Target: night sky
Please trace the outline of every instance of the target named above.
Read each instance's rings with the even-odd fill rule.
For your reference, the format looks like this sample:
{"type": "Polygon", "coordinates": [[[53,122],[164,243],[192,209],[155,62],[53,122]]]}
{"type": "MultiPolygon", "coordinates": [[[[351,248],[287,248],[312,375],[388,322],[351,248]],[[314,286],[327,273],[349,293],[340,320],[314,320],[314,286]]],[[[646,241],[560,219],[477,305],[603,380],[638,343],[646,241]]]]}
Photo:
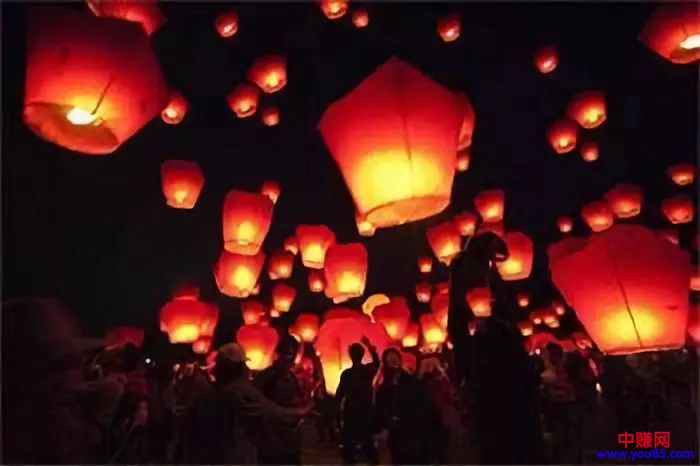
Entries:
{"type": "MultiPolygon", "coordinates": [[[[69,302],[92,334],[111,324],[135,324],[156,328],[158,310],[181,279],[192,279],[200,285],[203,299],[216,301],[223,312],[217,339],[231,339],[238,319],[238,301],[218,293],[211,269],[222,248],[221,209],[225,193],[232,188],[257,191],[264,180],[277,179],[283,188],[263,250],[270,255],[300,223],[324,223],[334,230],[340,242],[363,241],[370,255],[366,296],[374,292],[406,295],[416,313],[429,306],[415,302],[414,285],[420,278],[415,259],[430,252],[424,229],[472,206],[472,199],[481,188],[500,187],[506,191],[505,229],[520,229],[533,237],[537,248],[533,278],[509,287],[533,291],[533,306],[549,304],[551,293],[544,246],[559,237],[555,217],[566,214],[576,217],[574,233],[584,235],[589,231],[578,215],[583,203],[597,199],[617,182],[635,183],[644,188],[645,202],[639,222],[655,228],[670,226],[660,213],[660,200],[673,193],[695,193],[695,187],[676,187],[663,172],[672,163],[696,161],[698,66],[671,64],[642,45],[637,37],[654,4],[478,4],[369,4],[370,27],[355,29],[349,16],[329,21],[315,3],[280,4],[268,3],[233,3],[241,19],[238,33],[230,39],[220,39],[213,27],[214,18],[227,4],[160,3],[169,22],[152,37],[169,86],[180,90],[190,102],[190,111],[179,126],[166,125],[157,117],[110,156],[80,155],[39,139],[21,122],[28,4],[3,3],[3,106],[2,151],[3,298],[53,294],[69,302]],[[355,230],[353,201],[316,127],[324,108],[350,90],[391,56],[396,54],[447,87],[468,93],[477,115],[470,171],[456,174],[451,204],[445,212],[420,222],[379,230],[374,237],[360,238],[355,230]],[[262,125],[258,116],[237,120],[224,99],[257,56],[276,52],[287,57],[289,82],[281,92],[263,96],[263,102],[280,106],[282,123],[272,129],[262,125]],[[579,141],[592,140],[599,142],[602,158],[593,164],[582,161],[578,149],[564,156],[555,155],[544,135],[548,124],[562,115],[574,92],[599,88],[607,95],[608,119],[599,129],[580,132],[579,141]],[[196,159],[207,180],[194,210],[167,208],[161,190],[159,166],[164,159],[196,159]],[[434,30],[440,14],[460,12],[463,30],[458,41],[445,44],[434,30]],[[551,44],[559,49],[560,65],[552,74],[540,75],[532,61],[536,47],[551,44]]],[[[308,291],[305,270],[297,259],[292,283],[300,290],[291,312],[324,310],[331,301],[308,291]]],[[[261,298],[269,299],[269,282],[264,271],[261,298]]],[[[440,265],[430,281],[446,278],[446,269],[440,265]]],[[[684,245],[689,241],[694,224],[682,229],[684,245]]],[[[88,9],[83,3],[71,3],[68,8],[88,9]]]]}

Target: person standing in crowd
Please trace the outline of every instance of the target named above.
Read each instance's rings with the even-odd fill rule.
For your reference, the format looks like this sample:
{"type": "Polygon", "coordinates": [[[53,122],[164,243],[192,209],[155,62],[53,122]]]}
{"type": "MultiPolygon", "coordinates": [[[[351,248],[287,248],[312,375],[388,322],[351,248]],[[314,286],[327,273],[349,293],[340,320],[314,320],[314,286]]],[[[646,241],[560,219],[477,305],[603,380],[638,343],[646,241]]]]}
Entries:
{"type": "Polygon", "coordinates": [[[544,417],[552,439],[551,458],[554,463],[569,463],[578,461],[580,457],[578,445],[577,422],[575,404],[576,399],[574,388],[565,369],[565,355],[562,347],[555,343],[548,343],[545,348],[545,369],[542,374],[545,390],[544,417]]]}

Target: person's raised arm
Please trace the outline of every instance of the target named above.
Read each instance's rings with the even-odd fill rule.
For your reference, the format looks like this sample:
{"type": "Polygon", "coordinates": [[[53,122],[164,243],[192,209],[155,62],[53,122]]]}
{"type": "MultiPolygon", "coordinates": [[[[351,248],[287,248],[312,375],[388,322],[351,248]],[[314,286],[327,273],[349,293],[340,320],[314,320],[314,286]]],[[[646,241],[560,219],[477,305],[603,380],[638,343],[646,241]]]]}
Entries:
{"type": "Polygon", "coordinates": [[[375,375],[379,368],[380,364],[380,359],[376,348],[366,336],[363,336],[361,341],[365,347],[369,350],[372,360],[370,364],[371,371],[375,375]]]}

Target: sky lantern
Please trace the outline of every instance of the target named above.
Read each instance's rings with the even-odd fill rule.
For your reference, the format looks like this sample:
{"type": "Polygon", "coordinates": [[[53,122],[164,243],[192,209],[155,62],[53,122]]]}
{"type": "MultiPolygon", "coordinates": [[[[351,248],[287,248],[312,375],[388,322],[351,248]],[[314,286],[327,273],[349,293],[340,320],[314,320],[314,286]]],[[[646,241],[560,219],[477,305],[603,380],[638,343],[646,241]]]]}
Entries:
{"type": "Polygon", "coordinates": [[[431,312],[433,316],[436,321],[442,328],[446,330],[448,325],[449,305],[449,293],[437,293],[437,292],[432,295],[430,302],[430,306],[431,312]]]}
{"type": "Polygon", "coordinates": [[[582,143],[580,147],[580,151],[582,159],[587,162],[592,162],[598,160],[599,156],[599,147],[597,142],[591,141],[587,141],[582,143]]]}
{"type": "Polygon", "coordinates": [[[207,336],[201,335],[196,341],[192,343],[192,351],[196,354],[206,354],[209,352],[211,345],[213,339],[212,336],[207,336]]]}
{"type": "Polygon", "coordinates": [[[670,179],[676,184],[680,186],[686,186],[694,183],[696,167],[692,164],[687,164],[683,163],[674,165],[668,168],[666,172],[670,179]]]}
{"type": "Polygon", "coordinates": [[[231,297],[244,298],[252,294],[263,266],[265,259],[265,254],[261,251],[254,256],[231,253],[225,250],[222,251],[214,268],[214,273],[217,285],[221,293],[231,297]]]}
{"type": "Polygon", "coordinates": [[[287,83],[286,58],[280,55],[266,55],[257,58],[248,70],[247,77],[249,81],[254,83],[266,93],[274,93],[284,88],[287,83]]]}
{"type": "Polygon", "coordinates": [[[437,32],[444,42],[451,42],[456,40],[460,36],[461,28],[461,20],[459,14],[449,14],[439,18],[437,24],[437,32]]]}
{"type": "Polygon", "coordinates": [[[420,281],[422,282],[417,283],[415,288],[416,298],[418,302],[424,303],[428,303],[431,299],[431,295],[432,287],[430,283],[425,281],[420,281]]]}
{"type": "Polygon", "coordinates": [[[280,119],[280,113],[278,107],[274,106],[268,106],[261,109],[261,118],[264,125],[270,127],[275,126],[279,123],[280,119]]]}
{"type": "Polygon", "coordinates": [[[410,310],[405,298],[401,297],[394,297],[387,303],[379,305],[375,308],[372,315],[375,321],[383,326],[390,339],[396,341],[402,339],[406,332],[410,319],[410,310]]]}
{"type": "Polygon", "coordinates": [[[363,28],[368,26],[369,22],[369,17],[368,12],[366,8],[355,8],[352,13],[352,21],[354,25],[358,28],[363,28]]]}
{"type": "Polygon", "coordinates": [[[541,73],[546,74],[551,72],[555,70],[558,64],[558,56],[556,48],[552,46],[544,46],[537,49],[535,53],[535,64],[538,69],[541,73]]]}
{"type": "Polygon", "coordinates": [[[246,364],[250,370],[258,371],[268,368],[272,363],[275,350],[279,340],[279,335],[275,329],[264,325],[257,324],[255,325],[244,325],[239,328],[236,333],[236,340],[243,349],[247,359],[246,364]]]}
{"type": "Polygon", "coordinates": [[[402,347],[405,348],[412,348],[417,346],[419,341],[420,335],[420,328],[417,323],[413,322],[409,322],[405,333],[401,341],[402,347]]]}
{"type": "Polygon", "coordinates": [[[137,1],[129,0],[86,0],[87,5],[96,16],[112,18],[128,21],[140,24],[146,34],[151,35],[166,22],[166,18],[162,13],[155,0],[141,0],[137,1]]]}
{"type": "Polygon", "coordinates": [[[504,212],[505,198],[505,194],[503,190],[499,189],[492,189],[479,192],[474,199],[474,204],[484,223],[497,223],[502,221],[504,212]]]}
{"type": "Polygon", "coordinates": [[[440,325],[438,323],[432,314],[422,314],[419,319],[424,342],[429,346],[434,347],[443,344],[447,338],[447,331],[440,325]]]}
{"type": "Polygon", "coordinates": [[[340,169],[359,212],[378,228],[388,227],[422,219],[441,212],[449,204],[455,171],[456,153],[455,143],[464,115],[453,93],[407,63],[392,57],[376,70],[348,94],[330,105],[321,117],[319,128],[326,145],[340,169]]]}
{"type": "Polygon", "coordinates": [[[535,310],[530,313],[529,318],[533,323],[533,324],[538,325],[542,324],[543,320],[543,312],[545,312],[541,309],[537,309],[539,310],[535,310]]]}
{"type": "Polygon", "coordinates": [[[280,186],[278,182],[273,180],[268,180],[262,183],[260,193],[270,198],[274,205],[277,201],[281,192],[280,186]]]}
{"type": "Polygon", "coordinates": [[[603,197],[617,218],[629,218],[637,216],[641,212],[641,208],[643,196],[641,189],[635,185],[620,183],[611,188],[603,197]]]}
{"type": "Polygon", "coordinates": [[[239,254],[253,255],[258,253],[267,234],[272,220],[273,203],[269,197],[263,194],[254,193],[236,190],[231,190],[226,195],[223,208],[223,229],[224,247],[227,251],[239,254]]]}
{"type": "Polygon", "coordinates": [[[260,92],[258,88],[248,83],[239,83],[231,92],[227,97],[227,102],[232,111],[235,113],[238,118],[246,118],[254,115],[257,110],[260,96],[260,92]]]}
{"type": "Polygon", "coordinates": [[[691,269],[688,253],[656,235],[653,231],[638,225],[617,225],[606,232],[583,239],[567,239],[550,246],[548,253],[552,279],[591,337],[602,351],[609,354],[625,354],[637,352],[677,348],[684,344],[688,312],[688,285],[691,269]]]}
{"type": "Polygon", "coordinates": [[[217,15],[214,26],[217,32],[222,38],[229,38],[237,33],[239,25],[239,17],[235,10],[229,9],[217,15]]]}
{"type": "Polygon", "coordinates": [[[161,164],[161,180],[162,190],[168,206],[180,209],[191,209],[195,206],[204,184],[204,177],[197,162],[180,160],[167,160],[161,164]]]}
{"type": "Polygon", "coordinates": [[[470,149],[465,149],[458,151],[457,155],[456,164],[456,170],[460,172],[464,172],[468,170],[470,165],[470,149]]]}
{"type": "Polygon", "coordinates": [[[384,294],[378,293],[369,296],[362,305],[362,310],[365,315],[372,317],[373,312],[376,307],[380,305],[385,304],[390,302],[390,298],[384,294]]]}
{"type": "Polygon", "coordinates": [[[573,218],[569,216],[559,216],[557,219],[557,224],[558,228],[561,233],[568,233],[572,231],[573,227],[573,218]]]}
{"type": "Polygon", "coordinates": [[[666,239],[672,243],[672,244],[679,245],[680,241],[679,233],[676,228],[663,228],[661,229],[657,229],[656,232],[658,235],[666,239]]]}
{"type": "Polygon", "coordinates": [[[298,337],[302,342],[311,343],[315,340],[318,334],[320,324],[318,315],[310,313],[303,313],[298,315],[294,323],[290,328],[290,333],[298,337]]]}
{"type": "Polygon", "coordinates": [[[548,325],[548,326],[557,319],[557,315],[553,309],[549,308],[544,308],[546,309],[540,309],[540,316],[543,324],[548,325]]]}
{"type": "Polygon", "coordinates": [[[209,311],[209,304],[196,300],[185,300],[179,299],[167,302],[160,310],[160,329],[168,334],[170,343],[192,343],[199,338],[202,322],[209,311]]]}
{"type": "Polygon", "coordinates": [[[554,316],[555,317],[544,324],[547,326],[547,327],[555,329],[560,327],[560,321],[558,317],[554,316]]]}
{"type": "Polygon", "coordinates": [[[290,252],[296,256],[299,250],[299,244],[298,239],[294,236],[290,236],[284,239],[284,248],[285,250],[290,252]]]}
{"type": "Polygon", "coordinates": [[[606,108],[605,97],[603,93],[599,91],[585,91],[575,95],[567,108],[567,113],[570,118],[578,122],[580,126],[586,129],[591,129],[600,126],[606,119],[606,108]]]}
{"type": "Polygon", "coordinates": [[[178,91],[174,90],[170,90],[167,105],[161,110],[161,118],[165,123],[173,125],[179,124],[184,118],[187,112],[189,105],[185,97],[178,91]]]}
{"type": "Polygon", "coordinates": [[[302,258],[303,265],[309,268],[318,269],[323,269],[327,250],[333,244],[335,244],[335,234],[326,225],[299,225],[296,229],[296,233],[302,258]]]}
{"type": "Polygon", "coordinates": [[[611,227],[614,222],[614,216],[613,212],[607,203],[602,201],[593,201],[584,205],[581,212],[581,215],[583,219],[589,226],[593,232],[601,232],[611,227]]]}
{"type": "Polygon", "coordinates": [[[492,295],[489,287],[477,287],[470,290],[466,293],[466,302],[476,317],[489,317],[491,314],[491,307],[492,295]]]}
{"type": "Polygon", "coordinates": [[[368,256],[365,246],[361,243],[349,243],[345,244],[334,244],[329,247],[325,257],[324,274],[326,285],[324,292],[327,297],[332,298],[335,303],[339,303],[348,299],[360,296],[364,293],[368,264],[368,256]]]}
{"type": "Polygon", "coordinates": [[[524,308],[528,306],[530,302],[530,297],[528,293],[524,292],[521,292],[517,293],[516,298],[518,306],[524,308]]]}
{"type": "Polygon", "coordinates": [[[661,206],[662,212],[672,224],[683,224],[691,222],[694,217],[694,206],[690,197],[683,195],[677,195],[663,200],[661,206]]]}
{"type": "Polygon", "coordinates": [[[271,292],[272,308],[280,313],[289,311],[293,303],[296,296],[296,289],[284,283],[276,283],[272,288],[271,292]]]}
{"type": "Polygon", "coordinates": [[[355,218],[357,228],[359,235],[367,237],[375,235],[376,230],[375,226],[370,223],[364,215],[360,214],[361,213],[356,213],[355,218]]]}
{"type": "Polygon", "coordinates": [[[308,271],[307,280],[310,291],[317,293],[325,290],[326,284],[323,270],[318,270],[312,269],[308,271]]]}
{"type": "Polygon", "coordinates": [[[534,328],[532,322],[528,321],[522,321],[518,323],[518,327],[522,335],[526,337],[532,335],[534,328]]]}
{"type": "Polygon", "coordinates": [[[475,125],[475,113],[472,105],[467,95],[462,92],[457,92],[455,96],[458,104],[462,110],[463,118],[458,135],[457,150],[462,151],[471,147],[473,134],[475,125]]]}
{"type": "Polygon", "coordinates": [[[268,275],[271,280],[285,279],[290,277],[292,275],[294,260],[294,255],[287,251],[281,250],[273,253],[268,260],[268,275]]]}
{"type": "Polygon", "coordinates": [[[503,237],[508,246],[509,256],[505,261],[496,263],[500,275],[503,280],[508,281],[521,280],[529,277],[532,269],[533,255],[533,244],[531,238],[520,232],[507,232],[503,237]]]}
{"type": "Polygon", "coordinates": [[[663,5],[656,8],[645,25],[640,35],[640,40],[650,49],[673,63],[681,64],[692,63],[700,58],[700,14],[695,3],[690,2],[663,5]]]}
{"type": "Polygon", "coordinates": [[[166,106],[168,95],[159,62],[151,47],[149,38],[140,28],[128,22],[96,17],[88,13],[50,7],[36,10],[29,17],[29,29],[26,50],[26,68],[23,121],[37,136],[67,149],[85,154],[98,155],[111,153],[143,127],[166,106]]]}
{"type": "Polygon", "coordinates": [[[433,259],[429,256],[423,256],[419,258],[417,262],[418,268],[421,273],[429,273],[432,271],[432,267],[433,259]]]}
{"type": "Polygon", "coordinates": [[[241,309],[242,319],[245,325],[251,325],[259,323],[268,311],[265,305],[259,301],[255,300],[246,300],[241,303],[241,309]]]}
{"type": "Polygon", "coordinates": [[[321,10],[328,19],[336,19],[340,18],[346,14],[348,7],[348,0],[321,0],[320,3],[321,10]]]}
{"type": "Polygon", "coordinates": [[[453,220],[455,225],[459,231],[460,235],[465,236],[472,236],[475,234],[476,226],[478,221],[478,217],[473,212],[467,211],[463,211],[455,216],[453,220]]]}
{"type": "Polygon", "coordinates": [[[125,345],[128,343],[132,344],[138,347],[142,346],[144,338],[144,330],[140,328],[132,326],[112,326],[107,329],[105,336],[105,347],[120,347],[125,345]]]}
{"type": "Polygon", "coordinates": [[[557,120],[548,127],[547,133],[547,137],[551,145],[557,154],[564,154],[573,150],[576,146],[578,129],[575,123],[567,118],[563,118],[558,120],[557,120]]]}
{"type": "Polygon", "coordinates": [[[446,221],[431,227],[426,230],[426,235],[433,252],[439,261],[447,265],[449,265],[454,257],[461,251],[461,240],[460,233],[452,222],[446,221]]]}
{"type": "Polygon", "coordinates": [[[561,301],[557,300],[553,300],[550,306],[557,316],[563,316],[566,312],[566,306],[561,301]]]}

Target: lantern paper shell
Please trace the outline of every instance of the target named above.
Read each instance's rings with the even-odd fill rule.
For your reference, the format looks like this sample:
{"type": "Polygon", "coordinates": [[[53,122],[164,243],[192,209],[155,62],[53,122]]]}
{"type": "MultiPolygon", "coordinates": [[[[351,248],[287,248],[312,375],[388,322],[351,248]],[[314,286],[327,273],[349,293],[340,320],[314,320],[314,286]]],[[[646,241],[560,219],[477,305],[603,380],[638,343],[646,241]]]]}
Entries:
{"type": "Polygon", "coordinates": [[[355,219],[358,232],[360,236],[364,236],[367,237],[372,236],[376,233],[376,228],[367,219],[363,214],[356,213],[355,219]]]}
{"type": "Polygon", "coordinates": [[[694,217],[694,206],[692,201],[687,195],[678,195],[664,200],[663,199],[661,207],[663,213],[672,224],[683,224],[691,222],[694,217]]]}
{"type": "Polygon", "coordinates": [[[587,162],[592,162],[598,160],[599,156],[599,148],[597,143],[592,141],[588,141],[581,144],[580,149],[582,159],[587,162]]]}
{"type": "Polygon", "coordinates": [[[415,290],[416,296],[417,301],[423,303],[427,303],[430,301],[432,288],[431,284],[427,282],[420,282],[416,284],[415,290]]]}
{"type": "Polygon", "coordinates": [[[520,232],[510,232],[505,234],[503,238],[507,244],[509,255],[507,259],[496,264],[501,277],[504,281],[522,280],[530,276],[533,260],[533,244],[531,238],[520,232]]]}
{"type": "Polygon", "coordinates": [[[461,240],[460,233],[452,222],[444,222],[427,229],[426,233],[428,241],[437,259],[444,264],[449,265],[454,257],[461,251],[461,240]]]}
{"type": "Polygon", "coordinates": [[[522,321],[518,323],[518,327],[522,335],[526,337],[532,335],[534,328],[531,322],[527,321],[522,321]]]}
{"type": "Polygon", "coordinates": [[[561,316],[565,314],[566,312],[566,308],[564,304],[560,301],[557,300],[553,300],[550,307],[554,311],[557,316],[561,316]]]}
{"type": "Polygon", "coordinates": [[[697,5],[692,3],[684,3],[670,4],[657,7],[645,25],[640,35],[640,40],[650,49],[673,63],[681,64],[692,63],[700,58],[700,12],[698,12],[697,5]]]}
{"type": "Polygon", "coordinates": [[[114,326],[108,328],[105,335],[105,347],[120,347],[125,345],[128,343],[132,344],[137,347],[141,347],[144,339],[144,332],[141,328],[130,326],[114,326]]]}
{"type": "Polygon", "coordinates": [[[504,213],[505,197],[504,191],[499,189],[483,190],[474,197],[474,204],[480,216],[485,223],[497,223],[502,221],[504,213]]]}
{"type": "Polygon", "coordinates": [[[432,270],[432,263],[433,261],[431,257],[427,256],[424,256],[419,258],[417,262],[419,270],[422,273],[430,273],[432,270]]]}
{"type": "Polygon", "coordinates": [[[316,270],[312,269],[308,271],[307,280],[310,291],[318,293],[324,291],[326,284],[324,274],[322,270],[316,270]]]}
{"type": "Polygon", "coordinates": [[[466,293],[466,302],[476,317],[489,317],[491,314],[491,306],[492,296],[490,288],[486,287],[477,287],[470,290],[466,293]]]}
{"type": "Polygon", "coordinates": [[[258,325],[245,325],[240,327],[236,333],[236,340],[243,349],[247,358],[246,363],[249,369],[257,371],[265,369],[271,365],[273,361],[274,352],[279,340],[279,336],[274,328],[257,324],[258,325]]]}
{"type": "Polygon", "coordinates": [[[326,254],[329,247],[335,243],[335,234],[327,227],[323,225],[299,225],[296,230],[296,234],[299,244],[303,265],[309,268],[316,269],[322,269],[324,266],[326,254]]]}
{"type": "Polygon", "coordinates": [[[307,313],[301,313],[297,318],[295,322],[290,329],[290,333],[298,337],[301,341],[311,343],[316,339],[319,329],[319,315],[307,313]]]}
{"type": "Polygon", "coordinates": [[[378,228],[388,227],[422,219],[440,212],[449,204],[455,171],[456,153],[455,143],[464,115],[452,93],[410,65],[396,58],[392,58],[381,66],[347,95],[329,106],[320,120],[319,129],[328,148],[339,167],[359,212],[378,228]]]}
{"type": "Polygon", "coordinates": [[[280,195],[281,191],[280,186],[278,182],[272,180],[268,180],[263,183],[260,190],[262,194],[270,198],[273,203],[276,203],[280,195]]]}
{"type": "Polygon", "coordinates": [[[43,7],[30,14],[26,61],[26,70],[23,118],[26,125],[39,137],[70,150],[91,155],[110,154],[143,127],[166,106],[168,94],[158,60],[151,48],[148,36],[137,25],[120,20],[99,18],[90,14],[69,12],[51,7],[43,7]]]}
{"type": "Polygon", "coordinates": [[[430,306],[432,315],[436,322],[446,331],[448,323],[449,307],[449,295],[446,293],[435,293],[432,297],[430,301],[430,306]]]}
{"type": "Polygon", "coordinates": [[[390,339],[396,341],[401,340],[406,333],[410,318],[410,311],[404,297],[393,297],[389,303],[382,304],[376,307],[372,315],[375,321],[383,326],[390,339]]]}
{"type": "Polygon", "coordinates": [[[220,292],[229,296],[239,298],[244,298],[252,294],[263,266],[265,259],[265,254],[261,251],[255,255],[244,255],[232,253],[224,250],[219,257],[214,269],[215,279],[220,292]]]}
{"type": "Polygon", "coordinates": [[[558,55],[555,47],[551,46],[543,46],[538,49],[535,53],[535,64],[537,68],[540,72],[544,74],[549,73],[555,70],[558,64],[558,55]]]}
{"type": "Polygon", "coordinates": [[[192,351],[196,354],[207,354],[210,349],[212,341],[212,336],[200,336],[192,345],[192,351]]]}
{"type": "Polygon", "coordinates": [[[299,244],[298,240],[295,236],[291,236],[284,239],[284,248],[285,250],[290,252],[296,256],[299,250],[299,244]]]}
{"type": "Polygon", "coordinates": [[[586,91],[575,95],[567,108],[567,113],[570,118],[578,122],[580,126],[586,129],[591,129],[600,126],[606,119],[606,108],[605,97],[603,93],[599,91],[586,91]]]}
{"type": "Polygon", "coordinates": [[[151,35],[165,23],[166,19],[157,5],[156,0],[141,0],[137,1],[129,0],[86,0],[87,5],[94,14],[99,17],[108,17],[138,23],[143,29],[146,34],[151,35]]]}
{"type": "Polygon", "coordinates": [[[468,170],[470,165],[470,149],[464,149],[459,151],[457,155],[456,166],[456,170],[459,172],[464,172],[468,170]]]}
{"type": "Polygon", "coordinates": [[[171,90],[169,94],[169,99],[167,105],[161,112],[161,118],[165,123],[173,125],[179,124],[184,118],[187,112],[189,105],[186,99],[179,91],[171,90]]]}
{"type": "Polygon", "coordinates": [[[371,321],[368,315],[362,314],[355,310],[347,307],[339,306],[340,307],[335,307],[327,311],[323,314],[323,321],[335,319],[355,318],[366,319],[367,321],[371,321]]]}
{"type": "Polygon", "coordinates": [[[469,211],[465,211],[455,216],[453,221],[455,225],[459,231],[460,235],[465,236],[473,236],[475,232],[478,220],[477,215],[469,211]]]}
{"type": "Polygon", "coordinates": [[[321,0],[320,3],[321,10],[328,19],[337,19],[342,17],[347,13],[348,5],[348,0],[321,0]]]}
{"type": "Polygon", "coordinates": [[[171,300],[162,307],[160,311],[160,329],[168,334],[170,343],[192,343],[199,338],[202,324],[205,317],[210,310],[208,304],[197,300],[171,300]]]}
{"type": "Polygon", "coordinates": [[[231,109],[238,118],[246,118],[255,114],[259,103],[260,93],[257,87],[251,85],[246,83],[239,83],[227,97],[227,103],[231,109]]]}
{"type": "Polygon", "coordinates": [[[390,298],[384,294],[379,293],[371,295],[366,299],[362,305],[362,310],[365,315],[372,317],[373,312],[376,307],[380,305],[385,304],[390,302],[390,298]]]}
{"type": "Polygon", "coordinates": [[[239,17],[235,10],[231,9],[221,13],[215,18],[215,28],[218,34],[223,38],[229,38],[237,33],[239,25],[239,17]]]}
{"type": "Polygon", "coordinates": [[[292,287],[283,283],[278,283],[273,286],[271,293],[272,303],[273,309],[279,312],[287,312],[290,310],[296,296],[296,290],[292,287]]]}
{"type": "Polygon", "coordinates": [[[280,113],[278,108],[274,106],[269,106],[261,109],[261,118],[264,125],[270,127],[278,125],[280,120],[280,113]]]}
{"type": "Polygon", "coordinates": [[[461,30],[461,20],[459,15],[455,14],[449,14],[438,19],[437,28],[437,32],[444,42],[451,42],[456,40],[460,36],[461,30]]]}
{"type": "Polygon", "coordinates": [[[294,255],[287,251],[277,251],[270,256],[268,264],[268,275],[271,280],[284,279],[288,278],[292,275],[294,260],[294,255]]]}
{"type": "Polygon", "coordinates": [[[667,174],[672,181],[676,184],[680,186],[685,186],[689,185],[693,183],[695,178],[696,167],[691,164],[679,164],[671,166],[667,170],[667,174]]]}
{"type": "Polygon", "coordinates": [[[568,233],[572,231],[573,227],[573,220],[571,217],[567,216],[561,216],[557,218],[557,224],[558,228],[561,233],[568,233]]]}
{"type": "Polygon", "coordinates": [[[242,319],[245,325],[253,325],[259,323],[264,316],[267,312],[266,306],[262,303],[258,301],[254,300],[249,300],[241,303],[241,309],[242,319]]]}
{"type": "Polygon", "coordinates": [[[463,118],[458,135],[457,150],[461,151],[470,147],[472,143],[472,139],[475,125],[475,113],[472,105],[468,97],[465,93],[459,92],[456,95],[457,102],[463,113],[463,118]]]}
{"type": "Polygon", "coordinates": [[[369,16],[367,10],[364,8],[356,8],[352,13],[352,21],[354,25],[358,28],[363,28],[368,26],[369,22],[369,16]]]}
{"type": "Polygon", "coordinates": [[[266,55],[256,59],[249,69],[247,75],[248,80],[254,83],[266,93],[274,93],[284,88],[287,83],[286,58],[280,55],[266,55]]]}
{"type": "Polygon", "coordinates": [[[524,308],[528,306],[530,302],[530,298],[529,294],[524,292],[521,292],[517,294],[517,303],[519,307],[523,307],[524,308]]]}
{"type": "Polygon", "coordinates": [[[601,232],[611,227],[614,222],[614,215],[607,203],[600,201],[593,201],[588,203],[582,208],[581,215],[583,219],[589,226],[593,232],[601,232]]]}
{"type": "Polygon", "coordinates": [[[547,137],[551,145],[557,154],[564,154],[570,152],[575,148],[577,140],[577,133],[578,131],[575,123],[568,119],[560,119],[550,125],[547,131],[547,137]]]}
{"type": "Polygon", "coordinates": [[[191,209],[195,206],[204,184],[204,177],[197,162],[178,160],[169,160],[161,163],[161,178],[162,190],[168,206],[180,209],[191,209]]]}
{"type": "Polygon", "coordinates": [[[401,341],[402,346],[405,348],[412,348],[417,346],[419,341],[420,335],[420,328],[417,323],[413,322],[409,322],[405,333],[401,341]]]}
{"type": "Polygon", "coordinates": [[[636,186],[628,184],[617,184],[604,195],[604,199],[608,204],[615,215],[619,218],[631,218],[637,216],[641,211],[642,201],[643,197],[642,190],[636,186]]]}
{"type": "Polygon", "coordinates": [[[688,282],[691,272],[688,254],[644,227],[636,225],[617,225],[608,231],[585,240],[567,239],[549,247],[550,267],[553,281],[572,308],[590,336],[604,353],[625,354],[637,352],[677,348],[684,344],[688,312],[688,282]]]}
{"type": "Polygon", "coordinates": [[[263,194],[233,190],[228,192],[224,200],[223,213],[223,228],[224,248],[230,252],[247,255],[254,255],[258,253],[269,230],[272,218],[273,203],[269,197],[263,194]]]}
{"type": "Polygon", "coordinates": [[[210,303],[206,303],[206,310],[203,315],[202,321],[200,327],[200,336],[211,336],[215,333],[216,327],[218,323],[219,317],[219,311],[218,307],[214,304],[210,303]]]}
{"type": "Polygon", "coordinates": [[[335,244],[330,246],[326,254],[324,269],[324,274],[326,285],[324,292],[327,297],[332,298],[335,303],[339,303],[348,299],[360,296],[364,293],[368,264],[368,256],[364,245],[360,243],[349,243],[347,244],[335,244]]]}
{"type": "Polygon", "coordinates": [[[422,314],[419,319],[424,342],[429,346],[435,346],[443,344],[447,337],[446,331],[438,323],[431,314],[422,314]]]}

